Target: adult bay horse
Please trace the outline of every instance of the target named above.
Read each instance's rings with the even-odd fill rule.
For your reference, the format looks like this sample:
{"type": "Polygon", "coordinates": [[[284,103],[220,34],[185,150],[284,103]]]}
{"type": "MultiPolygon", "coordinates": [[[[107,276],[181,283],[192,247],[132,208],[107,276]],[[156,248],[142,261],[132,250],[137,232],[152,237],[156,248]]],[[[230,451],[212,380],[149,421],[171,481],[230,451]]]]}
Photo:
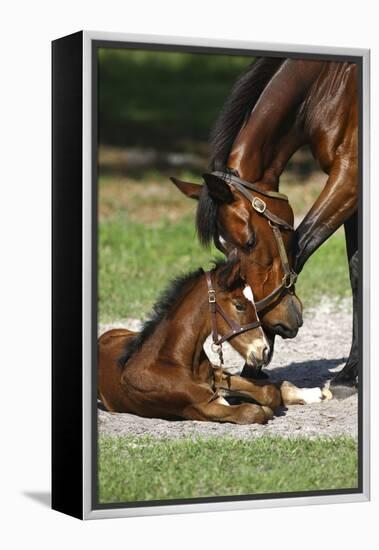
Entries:
{"type": "Polygon", "coordinates": [[[141,416],[174,419],[178,418],[230,422],[239,424],[264,423],[273,416],[273,411],[281,404],[317,402],[326,397],[319,388],[300,389],[287,382],[277,385],[224,374],[222,368],[215,368],[208,359],[203,348],[205,340],[211,331],[215,345],[221,345],[226,340],[250,362],[264,364],[268,355],[268,345],[258,319],[251,290],[240,277],[240,263],[235,261],[219,263],[211,272],[204,273],[201,269],[173,282],[156,306],[153,315],[139,334],[125,329],[114,329],[103,334],[98,341],[98,396],[109,411],[134,413],[141,416]],[[228,395],[254,401],[231,405],[225,400],[228,395]]]}
{"type": "Polygon", "coordinates": [[[349,62],[318,61],[278,58],[261,58],[253,64],[237,82],[224,106],[211,138],[211,172],[204,175],[205,184],[202,189],[188,182],[173,181],[186,195],[199,199],[197,214],[197,229],[201,241],[207,245],[213,239],[217,246],[227,252],[235,248],[241,257],[246,280],[253,289],[258,302],[266,299],[265,307],[260,316],[265,330],[274,335],[293,338],[301,324],[301,305],[294,292],[295,273],[299,274],[308,259],[340,226],[344,224],[353,297],[353,339],[349,358],[343,369],[332,381],[334,394],[341,397],[355,391],[358,369],[357,295],[358,291],[358,221],[357,214],[358,192],[358,118],[357,65],[349,62]],[[291,212],[287,201],[278,194],[280,177],[292,155],[303,145],[308,146],[328,177],[324,188],[295,233],[291,229],[291,212]]]}

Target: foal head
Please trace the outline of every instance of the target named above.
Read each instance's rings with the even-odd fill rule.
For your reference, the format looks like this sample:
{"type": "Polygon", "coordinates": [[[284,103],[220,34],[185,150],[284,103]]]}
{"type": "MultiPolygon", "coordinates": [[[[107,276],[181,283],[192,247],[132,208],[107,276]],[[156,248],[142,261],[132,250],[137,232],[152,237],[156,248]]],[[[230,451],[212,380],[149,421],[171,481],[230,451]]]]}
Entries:
{"type": "Polygon", "coordinates": [[[254,324],[259,320],[255,305],[253,292],[250,286],[246,284],[241,275],[241,265],[240,260],[236,259],[222,264],[216,271],[215,277],[217,285],[217,289],[216,293],[217,303],[221,308],[228,318],[229,322],[220,314],[216,315],[217,329],[219,335],[226,336],[231,334],[230,320],[234,323],[235,328],[240,328],[241,332],[227,340],[243,357],[247,363],[255,367],[259,367],[268,364],[271,358],[272,352],[269,340],[266,336],[261,326],[254,328],[248,329],[248,325],[254,324]],[[245,327],[247,330],[242,331],[245,327]]]}
{"type": "MultiPolygon", "coordinates": [[[[267,219],[254,209],[248,199],[221,178],[207,176],[205,185],[201,186],[173,179],[174,183],[184,194],[199,201],[197,212],[197,229],[201,243],[208,246],[213,239],[218,248],[226,254],[237,253],[241,263],[241,273],[254,292],[255,301],[259,302],[268,296],[282,283],[284,274],[281,257],[272,227],[267,219]]],[[[284,290],[278,293],[259,313],[264,328],[272,335],[278,334],[285,338],[294,337],[302,323],[302,308],[301,303],[293,291],[284,290]]],[[[292,209],[287,200],[280,200],[268,197],[262,197],[270,211],[292,227],[294,218],[292,209]]],[[[283,230],[281,233],[291,269],[294,231],[283,230]]]]}

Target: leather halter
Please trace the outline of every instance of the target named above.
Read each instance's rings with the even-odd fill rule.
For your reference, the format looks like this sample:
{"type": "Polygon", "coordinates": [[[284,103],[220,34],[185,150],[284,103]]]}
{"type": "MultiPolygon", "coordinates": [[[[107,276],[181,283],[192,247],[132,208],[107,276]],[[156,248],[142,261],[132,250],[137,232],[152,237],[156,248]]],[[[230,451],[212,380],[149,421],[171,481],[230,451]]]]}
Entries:
{"type": "Polygon", "coordinates": [[[210,312],[211,323],[212,345],[212,350],[219,355],[219,368],[215,365],[211,364],[214,369],[219,372],[217,376],[215,374],[214,383],[214,393],[210,399],[210,402],[220,397],[221,384],[222,378],[222,371],[224,363],[222,347],[222,344],[227,341],[238,335],[261,326],[261,322],[258,320],[252,323],[242,326],[228,316],[222,307],[217,303],[216,296],[216,292],[212,284],[212,272],[209,271],[204,272],[208,289],[208,300],[210,312]],[[225,335],[219,338],[216,319],[217,313],[220,314],[231,330],[225,335]]]}
{"type": "Polygon", "coordinates": [[[269,210],[265,201],[251,193],[249,190],[269,198],[288,201],[288,197],[286,195],[276,191],[269,191],[263,190],[254,184],[240,178],[230,170],[226,171],[213,171],[210,174],[220,178],[231,185],[249,201],[256,212],[266,218],[272,229],[279,253],[282,265],[283,273],[284,273],[281,284],[277,287],[267,296],[255,304],[257,311],[263,310],[276,297],[282,293],[285,289],[289,290],[295,285],[297,278],[297,274],[290,268],[288,258],[281,231],[295,231],[292,226],[269,210]]]}
{"type": "Polygon", "coordinates": [[[214,350],[218,353],[223,343],[238,335],[261,326],[261,322],[258,320],[252,323],[242,326],[228,316],[222,307],[217,303],[216,296],[216,292],[212,284],[212,275],[210,271],[206,271],[205,274],[208,290],[208,300],[210,311],[213,346],[217,349],[214,350]],[[230,331],[225,335],[219,338],[217,327],[217,318],[216,320],[217,313],[221,315],[224,320],[230,328],[230,331]]]}

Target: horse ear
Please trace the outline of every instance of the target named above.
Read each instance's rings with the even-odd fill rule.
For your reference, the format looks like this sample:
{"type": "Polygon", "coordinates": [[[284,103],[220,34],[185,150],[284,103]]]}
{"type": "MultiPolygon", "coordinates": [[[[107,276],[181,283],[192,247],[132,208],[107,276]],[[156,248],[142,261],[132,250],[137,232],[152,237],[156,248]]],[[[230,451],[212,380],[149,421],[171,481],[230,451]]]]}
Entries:
{"type": "Polygon", "coordinates": [[[229,291],[237,287],[242,284],[243,284],[243,280],[241,276],[241,265],[238,257],[233,257],[232,260],[227,261],[223,269],[221,269],[219,276],[219,284],[225,289],[229,291]]]}
{"type": "Polygon", "coordinates": [[[204,186],[200,185],[180,180],[174,177],[170,177],[170,179],[176,186],[180,191],[188,197],[193,199],[198,200],[203,187],[204,186]]]}
{"type": "Polygon", "coordinates": [[[239,261],[234,261],[233,264],[232,268],[227,279],[227,283],[229,288],[232,288],[241,284],[242,283],[241,272],[241,265],[239,261]]]}
{"type": "Polygon", "coordinates": [[[210,174],[206,173],[202,175],[207,187],[209,194],[215,201],[223,203],[230,203],[235,200],[233,194],[229,185],[220,177],[210,174]]]}

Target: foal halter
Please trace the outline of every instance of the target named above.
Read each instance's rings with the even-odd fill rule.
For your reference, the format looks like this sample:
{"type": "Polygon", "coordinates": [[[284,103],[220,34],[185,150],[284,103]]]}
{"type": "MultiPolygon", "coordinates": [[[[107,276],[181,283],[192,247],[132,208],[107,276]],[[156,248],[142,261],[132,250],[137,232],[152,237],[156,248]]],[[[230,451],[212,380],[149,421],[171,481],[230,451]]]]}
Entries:
{"type": "Polygon", "coordinates": [[[223,363],[222,344],[227,341],[238,335],[261,326],[261,322],[258,320],[252,323],[242,326],[234,320],[229,317],[221,306],[216,302],[216,292],[212,284],[212,275],[210,271],[206,271],[205,274],[208,290],[208,300],[210,311],[212,338],[213,341],[212,348],[219,356],[221,366],[223,363]],[[225,335],[219,338],[217,327],[217,318],[216,320],[217,313],[220,314],[231,330],[225,335]]]}
{"type": "Polygon", "coordinates": [[[232,186],[248,200],[255,211],[267,219],[270,226],[271,226],[278,249],[284,274],[281,283],[267,296],[255,304],[257,311],[261,311],[276,297],[281,294],[283,290],[293,288],[297,279],[297,274],[290,268],[287,254],[281,231],[295,231],[292,226],[269,210],[265,201],[251,193],[249,189],[268,198],[289,201],[286,195],[276,191],[266,191],[251,183],[240,178],[231,171],[213,171],[210,174],[221,178],[232,186]]]}

